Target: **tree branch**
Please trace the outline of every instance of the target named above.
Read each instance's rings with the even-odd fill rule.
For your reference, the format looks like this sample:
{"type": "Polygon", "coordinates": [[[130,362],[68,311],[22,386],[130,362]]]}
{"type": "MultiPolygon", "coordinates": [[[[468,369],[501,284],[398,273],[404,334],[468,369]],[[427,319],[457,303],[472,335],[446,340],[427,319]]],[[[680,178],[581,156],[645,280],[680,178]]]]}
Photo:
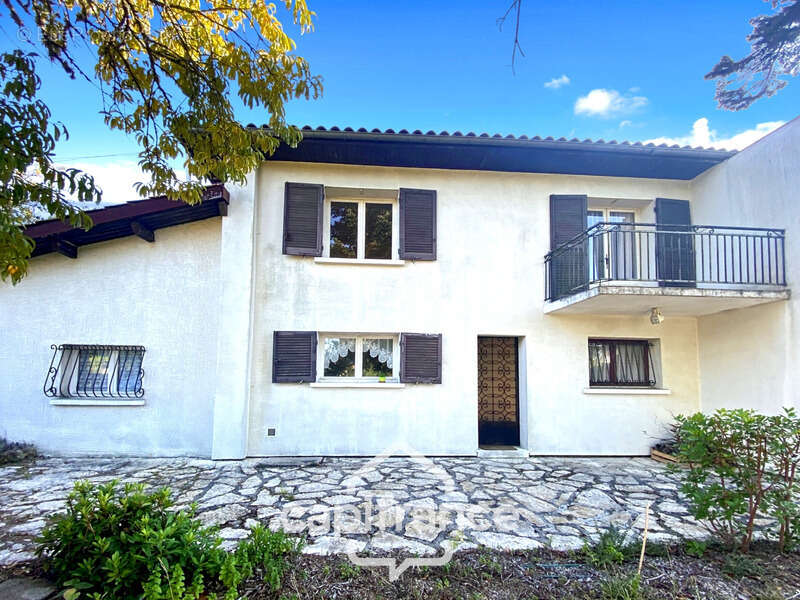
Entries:
{"type": "Polygon", "coordinates": [[[519,41],[519,35],[522,0],[513,0],[503,16],[497,19],[497,24],[501,32],[507,18],[512,11],[515,11],[515,23],[514,38],[512,46],[512,54],[511,63],[512,73],[515,74],[515,62],[517,51],[523,58],[525,55],[519,41]]]}

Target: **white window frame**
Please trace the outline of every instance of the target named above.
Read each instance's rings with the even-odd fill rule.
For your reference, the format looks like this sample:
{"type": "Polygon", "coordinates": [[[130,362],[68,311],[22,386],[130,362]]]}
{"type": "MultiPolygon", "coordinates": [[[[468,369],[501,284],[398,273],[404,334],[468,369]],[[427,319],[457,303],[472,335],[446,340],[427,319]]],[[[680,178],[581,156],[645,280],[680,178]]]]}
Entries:
{"type": "MultiPolygon", "coordinates": [[[[639,221],[640,214],[638,209],[632,208],[624,208],[604,206],[587,206],[587,212],[601,212],[602,216],[601,221],[607,223],[611,221],[611,212],[620,213],[633,214],[633,222],[629,224],[635,226],[639,221]]],[[[611,264],[611,249],[609,244],[603,244],[603,264],[608,271],[611,264]]],[[[641,266],[637,263],[634,267],[634,280],[641,266]]],[[[634,234],[633,243],[635,244],[639,243],[639,239],[634,234]]]]}
{"type": "Polygon", "coordinates": [[[317,382],[323,383],[346,382],[381,383],[381,378],[373,376],[367,377],[361,375],[363,368],[363,339],[392,339],[392,376],[384,378],[386,383],[399,383],[399,373],[400,359],[398,334],[374,333],[336,333],[326,332],[318,334],[317,355],[317,382]],[[325,341],[329,338],[355,338],[355,375],[351,377],[347,376],[324,376],[324,357],[325,341]]]}
{"type": "Polygon", "coordinates": [[[324,205],[323,234],[323,258],[343,262],[379,264],[399,261],[399,202],[397,198],[344,197],[325,198],[324,205]],[[332,202],[356,203],[358,207],[357,212],[357,258],[347,258],[331,257],[330,253],[331,231],[330,233],[331,207],[332,202]],[[392,206],[392,224],[391,257],[387,259],[365,259],[366,223],[366,204],[388,204],[392,206]]]}

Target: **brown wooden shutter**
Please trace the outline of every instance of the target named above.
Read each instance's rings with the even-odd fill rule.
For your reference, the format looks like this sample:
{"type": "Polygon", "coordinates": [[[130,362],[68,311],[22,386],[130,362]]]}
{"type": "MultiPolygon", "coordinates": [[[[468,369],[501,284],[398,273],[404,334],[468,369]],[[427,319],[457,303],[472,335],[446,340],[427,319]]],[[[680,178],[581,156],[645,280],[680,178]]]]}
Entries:
{"type": "Polygon", "coordinates": [[[322,256],[323,204],[324,191],[322,185],[286,182],[285,187],[284,216],[283,225],[283,254],[309,256],[322,256]]]}
{"type": "Polygon", "coordinates": [[[437,225],[436,212],[437,199],[435,190],[406,189],[401,188],[399,192],[399,215],[400,219],[399,228],[399,258],[414,260],[436,260],[437,225]]]}
{"type": "Polygon", "coordinates": [[[656,263],[656,271],[660,286],[696,287],[696,264],[694,240],[694,235],[687,235],[691,230],[691,218],[689,201],[677,199],[655,198],[655,211],[657,230],[655,245],[656,263]]]}
{"type": "MultiPolygon", "coordinates": [[[[587,195],[550,195],[550,245],[551,251],[568,242],[586,230],[588,222],[587,195]]],[[[550,265],[550,298],[556,299],[579,290],[588,282],[587,255],[586,243],[578,244],[563,252],[558,253],[552,257],[550,265]]]]}
{"type": "Polygon", "coordinates": [[[316,378],[316,363],[317,333],[312,331],[275,331],[273,339],[273,383],[291,383],[314,382],[316,378]]]}
{"type": "Polygon", "coordinates": [[[442,383],[442,334],[435,334],[401,333],[400,340],[401,359],[400,370],[400,381],[406,383],[442,383]]]}

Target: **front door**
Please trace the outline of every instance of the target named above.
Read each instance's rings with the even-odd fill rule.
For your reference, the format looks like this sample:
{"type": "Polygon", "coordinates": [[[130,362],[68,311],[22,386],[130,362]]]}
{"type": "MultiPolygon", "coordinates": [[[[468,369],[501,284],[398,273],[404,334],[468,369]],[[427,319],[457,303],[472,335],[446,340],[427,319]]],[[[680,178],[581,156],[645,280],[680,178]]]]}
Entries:
{"type": "Polygon", "coordinates": [[[482,337],[478,337],[478,390],[479,446],[490,445],[518,446],[520,441],[518,394],[518,339],[514,337],[482,337]]]}

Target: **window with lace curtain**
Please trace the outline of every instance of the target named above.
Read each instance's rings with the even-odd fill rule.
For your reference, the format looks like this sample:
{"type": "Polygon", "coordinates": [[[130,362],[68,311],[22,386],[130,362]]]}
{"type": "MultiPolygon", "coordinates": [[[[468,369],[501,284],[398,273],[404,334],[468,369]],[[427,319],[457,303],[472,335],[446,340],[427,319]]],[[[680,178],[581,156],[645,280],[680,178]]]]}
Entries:
{"type": "Polygon", "coordinates": [[[318,365],[317,372],[321,381],[341,380],[343,378],[355,379],[367,381],[397,381],[399,363],[397,337],[392,335],[320,334],[320,342],[318,346],[318,365]]]}

